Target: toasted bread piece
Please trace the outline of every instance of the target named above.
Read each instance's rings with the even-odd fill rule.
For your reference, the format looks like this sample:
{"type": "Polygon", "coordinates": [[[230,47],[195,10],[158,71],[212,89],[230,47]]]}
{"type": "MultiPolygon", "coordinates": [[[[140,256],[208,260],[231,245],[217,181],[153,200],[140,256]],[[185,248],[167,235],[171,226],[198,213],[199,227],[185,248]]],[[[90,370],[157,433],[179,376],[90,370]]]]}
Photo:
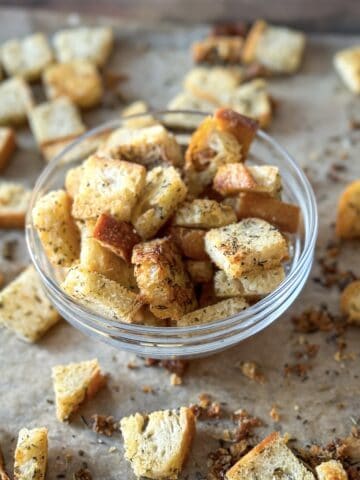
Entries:
{"type": "Polygon", "coordinates": [[[213,266],[210,261],[192,260],[186,260],[185,262],[186,268],[191,278],[194,283],[206,283],[211,281],[213,277],[213,266]]]}
{"type": "Polygon", "coordinates": [[[56,405],[56,415],[58,420],[63,421],[68,420],[72,413],[78,410],[79,406],[86,400],[94,396],[100,388],[104,386],[106,382],[106,378],[102,373],[97,358],[89,361],[85,361],[78,363],[71,363],[67,365],[57,365],[52,368],[52,376],[56,405]]]}
{"type": "Polygon", "coordinates": [[[48,100],[53,100],[60,97],[65,96],[69,97],[74,104],[81,108],[89,108],[98,105],[101,100],[103,93],[102,81],[99,73],[95,65],[89,61],[85,60],[75,60],[70,62],[51,65],[44,72],[42,78],[48,100]]]}
{"type": "Polygon", "coordinates": [[[120,425],[124,440],[125,458],[129,460],[136,476],[143,476],[153,479],[177,479],[190,450],[196,427],[195,417],[190,408],[182,407],[178,410],[168,410],[153,412],[147,415],[137,414],[122,418],[120,425]]]}
{"type": "Polygon", "coordinates": [[[251,166],[247,166],[249,172],[257,184],[256,192],[262,193],[280,199],[282,190],[282,180],[279,169],[278,167],[271,165],[255,165],[251,166]]]}
{"type": "Polygon", "coordinates": [[[0,182],[0,228],[23,228],[25,223],[25,218],[27,209],[31,194],[29,190],[22,185],[17,183],[2,181],[4,182],[0,182]]]}
{"type": "Polygon", "coordinates": [[[103,151],[115,158],[132,162],[139,163],[148,167],[164,163],[180,166],[183,164],[183,159],[181,149],[174,136],[161,125],[154,125],[149,127],[139,129],[127,128],[121,128],[116,130],[111,134],[104,147],[103,151]]]}
{"type": "Polygon", "coordinates": [[[41,338],[49,329],[59,321],[60,317],[47,298],[44,292],[39,278],[33,266],[30,266],[0,292],[0,324],[12,331],[24,340],[30,342],[34,342],[41,338]]]}
{"type": "Polygon", "coordinates": [[[120,221],[130,221],[132,211],[145,185],[146,170],[144,166],[111,158],[96,153],[83,163],[84,168],[78,192],[75,196],[73,207],[73,217],[80,219],[86,219],[95,218],[103,213],[110,214],[120,221]]]}
{"type": "Polygon", "coordinates": [[[231,224],[236,222],[236,216],[234,210],[230,206],[219,203],[214,200],[204,199],[196,199],[190,202],[186,202],[178,208],[174,217],[173,224],[176,226],[192,228],[202,228],[206,229],[215,228],[231,224]]]}
{"type": "Polygon", "coordinates": [[[1,46],[1,58],[3,66],[8,76],[18,76],[30,81],[37,80],[40,76],[42,72],[53,60],[53,55],[48,41],[45,35],[41,33],[35,33],[20,40],[16,39],[9,40],[1,46]]]}
{"type": "Polygon", "coordinates": [[[347,186],[340,197],[338,205],[336,224],[336,235],[341,238],[347,239],[358,238],[360,237],[360,180],[356,180],[347,186]]]}
{"type": "Polygon", "coordinates": [[[230,163],[219,166],[213,181],[213,188],[223,196],[229,196],[234,195],[243,191],[247,191],[256,190],[257,183],[246,166],[241,163],[230,163]]]}
{"type": "Polygon", "coordinates": [[[247,454],[240,459],[232,468],[226,472],[226,480],[272,480],[277,477],[290,478],[294,480],[315,480],[314,475],[309,471],[303,465],[286,445],[285,441],[281,438],[279,432],[274,432],[267,437],[247,454]]]}
{"type": "Polygon", "coordinates": [[[94,239],[98,241],[102,246],[108,249],[120,257],[128,263],[131,262],[132,251],[134,246],[141,241],[141,237],[135,232],[134,228],[130,223],[117,221],[114,217],[103,213],[97,220],[93,232],[94,239]]]}
{"type": "Polygon", "coordinates": [[[5,127],[0,127],[0,172],[5,169],[8,164],[11,157],[16,147],[15,138],[15,134],[13,129],[5,127]]]}
{"type": "Polygon", "coordinates": [[[72,168],[67,171],[65,178],[65,189],[70,197],[73,199],[78,193],[82,176],[83,172],[83,166],[82,164],[77,167],[72,168]]]}
{"type": "Polygon", "coordinates": [[[202,229],[197,229],[178,227],[172,226],[169,230],[169,237],[173,240],[180,250],[182,254],[186,257],[196,260],[208,260],[209,258],[205,250],[205,246],[204,239],[206,231],[202,229]]]}
{"type": "Polygon", "coordinates": [[[113,47],[114,39],[113,30],[109,27],[78,27],[78,28],[59,30],[54,36],[54,44],[58,61],[63,63],[79,59],[89,61],[100,67],[106,63],[113,47]]]}
{"type": "Polygon", "coordinates": [[[319,480],[348,480],[348,476],[342,465],[340,461],[334,460],[330,460],[320,464],[316,468],[316,472],[319,480]]]}
{"type": "Polygon", "coordinates": [[[348,88],[354,93],[359,94],[360,92],[360,46],[355,46],[338,52],[334,57],[334,64],[335,68],[343,81],[348,88]]]}
{"type": "Polygon", "coordinates": [[[201,63],[203,62],[212,64],[221,63],[240,63],[242,59],[242,49],[244,42],[243,38],[236,36],[211,36],[205,39],[192,43],[192,52],[193,60],[197,63],[201,63]]]}
{"type": "Polygon", "coordinates": [[[233,297],[194,311],[183,316],[177,321],[176,325],[179,327],[183,327],[199,325],[209,323],[215,321],[222,320],[235,314],[248,307],[248,305],[245,299],[241,297],[233,297]]]}
{"type": "Polygon", "coordinates": [[[25,428],[21,429],[19,433],[16,448],[14,455],[14,480],[45,480],[47,466],[48,452],[48,432],[47,428],[43,427],[41,428],[35,428],[30,430],[25,428]]]}
{"type": "Polygon", "coordinates": [[[32,212],[33,222],[47,256],[52,264],[57,266],[68,267],[72,265],[79,257],[80,251],[80,236],[79,231],[71,214],[72,201],[70,196],[63,190],[51,191],[39,199],[35,205],[32,212]]]}
{"type": "Polygon", "coordinates": [[[243,46],[242,53],[242,59],[245,64],[250,64],[256,61],[256,50],[257,46],[267,27],[267,23],[263,20],[255,21],[247,35],[243,46]]]}
{"type": "Polygon", "coordinates": [[[136,321],[136,315],[142,304],[137,294],[99,273],[88,271],[81,266],[77,266],[70,269],[62,285],[63,290],[70,296],[76,299],[83,305],[91,309],[100,315],[109,317],[114,320],[118,320],[127,323],[132,323],[136,321]]]}
{"type": "Polygon", "coordinates": [[[149,106],[143,101],[138,100],[132,103],[122,110],[121,115],[123,118],[123,126],[126,128],[132,128],[134,129],[147,127],[155,125],[159,123],[149,112],[149,106]],[[140,117],[127,119],[126,117],[139,114],[144,114],[147,113],[149,114],[140,117]]]}
{"type": "Polygon", "coordinates": [[[203,119],[203,115],[195,115],[192,111],[211,113],[215,110],[216,106],[215,104],[207,101],[195,96],[188,92],[184,91],[176,95],[167,105],[167,110],[187,110],[191,112],[187,113],[167,113],[164,120],[166,124],[172,127],[187,129],[192,129],[197,128],[203,119]]]}
{"type": "Polygon", "coordinates": [[[140,236],[144,239],[152,238],[173,214],[177,207],[185,198],[187,193],[187,189],[178,172],[173,166],[167,167],[156,167],[148,172],[146,178],[146,184],[137,203],[134,208],[132,216],[132,222],[140,236]]]}
{"type": "Polygon", "coordinates": [[[34,102],[31,90],[27,83],[21,78],[15,77],[6,80],[0,83],[0,125],[15,125],[13,126],[21,125],[26,122],[28,112],[32,109],[34,102]]]}
{"type": "Polygon", "coordinates": [[[133,252],[132,261],[135,265],[135,276],[139,287],[141,295],[145,302],[150,304],[150,309],[153,314],[159,318],[169,318],[177,320],[184,314],[196,308],[196,301],[193,286],[187,273],[185,266],[175,245],[168,237],[138,244],[134,247],[133,252]]]}
{"type": "Polygon", "coordinates": [[[214,280],[214,292],[217,298],[227,298],[234,297],[243,296],[244,292],[244,289],[241,282],[239,278],[233,278],[227,275],[223,270],[215,271],[214,280]]]}
{"type": "Polygon", "coordinates": [[[341,309],[343,313],[347,316],[349,323],[360,324],[360,280],[352,282],[346,286],[341,295],[341,309]]]}
{"type": "Polygon", "coordinates": [[[205,249],[214,263],[231,277],[240,278],[244,273],[251,272],[255,269],[262,269],[266,270],[278,266],[280,262],[286,259],[289,255],[287,242],[283,235],[272,225],[265,221],[257,218],[248,218],[237,223],[223,227],[210,230],[205,236],[205,249]]]}
{"type": "Polygon", "coordinates": [[[254,217],[265,220],[278,228],[282,231],[290,233],[296,233],[298,230],[300,222],[301,214],[300,208],[295,205],[286,203],[274,198],[267,197],[260,193],[248,192],[244,192],[239,195],[236,204],[235,210],[239,219],[254,217]]]}

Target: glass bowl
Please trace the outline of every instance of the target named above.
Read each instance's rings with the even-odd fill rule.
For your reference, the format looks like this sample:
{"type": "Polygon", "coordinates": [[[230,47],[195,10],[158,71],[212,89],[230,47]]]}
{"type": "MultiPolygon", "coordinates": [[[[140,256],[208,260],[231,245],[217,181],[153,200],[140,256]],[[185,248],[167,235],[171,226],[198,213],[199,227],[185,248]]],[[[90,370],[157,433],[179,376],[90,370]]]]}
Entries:
{"type": "MultiPolygon", "coordinates": [[[[100,316],[67,295],[61,290],[59,273],[49,262],[45,254],[31,218],[31,211],[38,198],[51,190],[63,187],[65,174],[68,169],[77,165],[96,149],[97,141],[104,134],[124,125],[124,118],[105,124],[88,132],[71,144],[52,160],[39,177],[32,194],[26,222],[26,237],[29,253],[43,283],[44,288],[50,300],[65,319],[84,333],[120,349],[124,349],[142,356],[157,358],[187,358],[210,355],[230,347],[255,334],[271,324],[289,308],[301,291],[309,275],[312,265],[318,228],[317,209],[314,193],[304,173],[288,153],[276,141],[263,131],[259,131],[252,145],[248,163],[271,164],[278,166],[283,177],[283,200],[299,205],[302,214],[301,225],[297,234],[290,237],[292,256],[286,267],[286,278],[276,290],[245,310],[225,319],[202,325],[186,327],[158,327],[124,323],[100,316]]],[[[171,118],[168,111],[151,112],[158,121],[166,125],[175,135],[179,143],[186,146],[192,133],[172,129],[166,122],[171,119],[172,124],[177,124],[184,114],[190,115],[195,124],[201,121],[207,114],[193,111],[171,111],[171,118]]],[[[138,114],[127,118],[140,118],[147,114],[138,114]]]]}

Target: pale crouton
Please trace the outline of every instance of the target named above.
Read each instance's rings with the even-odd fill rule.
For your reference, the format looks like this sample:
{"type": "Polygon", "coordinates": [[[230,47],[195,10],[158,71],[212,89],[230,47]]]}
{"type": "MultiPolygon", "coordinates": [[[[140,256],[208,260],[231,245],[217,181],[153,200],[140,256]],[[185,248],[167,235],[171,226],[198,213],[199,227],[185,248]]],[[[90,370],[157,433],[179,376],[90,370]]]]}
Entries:
{"type": "Polygon", "coordinates": [[[336,224],[336,235],[341,238],[347,239],[358,238],[360,237],[360,180],[356,180],[347,186],[340,197],[338,205],[336,224]]]}
{"type": "Polygon", "coordinates": [[[56,405],[56,415],[59,421],[63,421],[68,420],[72,413],[78,410],[79,406],[86,400],[94,396],[100,388],[104,386],[106,382],[106,378],[102,373],[97,358],[89,361],[85,361],[78,363],[71,363],[67,365],[57,365],[52,368],[52,376],[56,405]]]}
{"type": "Polygon", "coordinates": [[[183,160],[181,149],[174,136],[161,125],[154,125],[149,127],[139,129],[127,128],[121,128],[116,130],[111,134],[104,147],[103,151],[107,153],[112,157],[133,162],[139,163],[148,167],[157,165],[163,163],[173,164],[175,166],[182,166],[183,160]]]}
{"type": "Polygon", "coordinates": [[[335,68],[343,81],[348,88],[354,93],[359,94],[360,92],[360,46],[354,46],[340,51],[335,55],[334,60],[334,64],[335,68]]]}
{"type": "Polygon", "coordinates": [[[206,231],[201,229],[193,229],[189,228],[177,227],[172,226],[169,230],[170,237],[175,243],[178,247],[184,256],[196,260],[208,260],[209,258],[205,250],[205,246],[204,239],[206,231]]]}
{"type": "Polygon", "coordinates": [[[226,472],[226,480],[271,480],[277,478],[290,478],[294,480],[315,480],[314,476],[292,452],[286,445],[285,441],[281,438],[279,432],[274,432],[267,437],[247,454],[240,459],[232,468],[226,472]]]}
{"type": "Polygon", "coordinates": [[[192,43],[192,52],[193,60],[197,63],[201,63],[203,62],[212,64],[219,63],[240,63],[242,58],[242,49],[244,41],[240,36],[212,36],[202,40],[192,43]]]}
{"type": "Polygon", "coordinates": [[[103,213],[110,214],[120,221],[130,221],[132,211],[145,185],[146,170],[144,166],[95,154],[83,163],[84,168],[78,192],[75,196],[73,207],[73,217],[80,219],[85,219],[94,218],[103,213]]]}
{"type": "Polygon", "coordinates": [[[188,260],[185,261],[186,268],[191,278],[194,283],[206,283],[211,281],[213,277],[213,266],[210,261],[188,260]]]}
{"type": "Polygon", "coordinates": [[[244,290],[240,279],[229,277],[224,271],[220,270],[215,273],[214,278],[214,292],[217,298],[227,298],[234,297],[243,296],[244,290]]]}
{"type": "Polygon", "coordinates": [[[43,427],[41,428],[35,428],[30,430],[25,428],[20,430],[14,456],[14,480],[45,480],[47,466],[48,452],[48,432],[47,428],[43,427]]]}
{"type": "Polygon", "coordinates": [[[129,323],[136,321],[136,315],[142,304],[137,294],[99,273],[89,271],[80,266],[77,266],[70,269],[62,285],[63,290],[70,296],[78,300],[81,304],[102,316],[108,317],[112,319],[129,323]]]}
{"type": "Polygon", "coordinates": [[[185,198],[187,193],[187,189],[178,172],[173,166],[167,167],[156,167],[148,172],[146,178],[146,184],[137,203],[134,208],[132,216],[132,222],[140,236],[144,239],[148,239],[154,236],[173,214],[177,207],[185,198]]]}
{"type": "Polygon", "coordinates": [[[348,480],[348,476],[342,465],[340,461],[334,460],[330,460],[320,464],[316,468],[316,472],[319,480],[348,480]]]}
{"type": "Polygon", "coordinates": [[[271,165],[255,165],[251,166],[247,166],[248,170],[253,178],[257,182],[256,192],[266,194],[276,198],[280,199],[282,190],[282,180],[279,169],[278,167],[271,165]]]}
{"type": "Polygon", "coordinates": [[[28,113],[34,105],[34,102],[31,90],[25,81],[21,78],[15,77],[6,80],[0,83],[0,125],[20,125],[26,122],[28,113]]]}
{"type": "Polygon", "coordinates": [[[182,407],[178,410],[168,410],[153,412],[147,415],[137,414],[122,418],[120,424],[122,435],[124,439],[125,457],[130,463],[136,476],[143,476],[153,479],[177,479],[182,469],[184,463],[189,453],[196,428],[196,423],[194,415],[190,408],[182,407]]]}
{"type": "Polygon", "coordinates": [[[263,220],[255,218],[248,218],[237,223],[220,228],[213,229],[207,232],[205,236],[205,249],[214,263],[231,277],[237,278],[245,273],[250,272],[255,269],[262,269],[266,270],[275,267],[282,261],[288,258],[289,255],[287,242],[283,235],[274,226],[263,220]]]}
{"type": "Polygon", "coordinates": [[[177,209],[172,223],[176,226],[195,228],[202,228],[206,229],[215,228],[231,224],[236,222],[236,215],[232,207],[219,203],[214,200],[204,199],[196,199],[190,202],[186,202],[177,209]]]}
{"type": "Polygon", "coordinates": [[[15,138],[15,134],[13,129],[5,127],[0,127],[0,172],[5,169],[8,164],[11,157],[16,147],[15,138]]]}
{"type": "Polygon", "coordinates": [[[2,181],[0,184],[0,228],[23,228],[25,223],[25,218],[27,209],[31,194],[31,191],[26,188],[22,185],[17,183],[2,181]]]}
{"type": "Polygon", "coordinates": [[[213,182],[213,188],[223,196],[229,196],[234,195],[243,191],[247,191],[256,190],[257,183],[246,166],[241,163],[229,163],[224,165],[220,165],[215,175],[213,182]]]}
{"type": "Polygon", "coordinates": [[[200,325],[224,319],[238,313],[248,307],[248,305],[245,299],[241,297],[233,297],[191,312],[181,317],[176,324],[179,327],[183,327],[200,325]]]}
{"type": "Polygon", "coordinates": [[[70,197],[73,199],[77,194],[78,193],[81,180],[84,166],[82,164],[77,167],[72,168],[67,171],[65,178],[65,189],[70,197]]]}
{"type": "Polygon", "coordinates": [[[245,298],[252,298],[261,297],[269,294],[276,289],[285,278],[285,271],[283,266],[280,265],[267,270],[256,270],[245,273],[237,279],[241,282],[243,289],[243,294],[245,298]]]}
{"type": "Polygon", "coordinates": [[[8,40],[1,47],[1,58],[4,69],[9,76],[18,76],[30,81],[38,79],[43,71],[53,60],[53,55],[48,41],[44,34],[40,33],[35,33],[21,40],[17,39],[8,40]]]}
{"type": "Polygon", "coordinates": [[[26,341],[30,342],[34,342],[41,338],[49,329],[59,321],[59,315],[50,303],[42,288],[40,280],[33,266],[30,266],[0,292],[0,324],[12,331],[26,341]]]}
{"type": "Polygon", "coordinates": [[[126,128],[132,128],[134,129],[147,127],[155,125],[159,123],[149,112],[149,107],[145,102],[141,101],[135,101],[122,110],[121,114],[123,118],[123,126],[126,128]],[[128,119],[125,117],[147,113],[149,114],[140,117],[130,118],[128,119]]]}
{"type": "Polygon", "coordinates": [[[296,233],[298,230],[300,222],[301,214],[300,208],[296,205],[283,202],[275,198],[268,197],[260,193],[248,192],[244,192],[239,195],[236,204],[235,210],[239,219],[254,217],[265,220],[278,228],[282,231],[292,233],[296,233]]]}
{"type": "Polygon", "coordinates": [[[83,60],[77,60],[70,62],[51,65],[45,71],[42,76],[47,98],[51,100],[64,96],[69,97],[73,103],[81,108],[89,108],[98,105],[101,100],[103,92],[101,77],[95,65],[89,61],[83,60]]]}
{"type": "Polygon", "coordinates": [[[193,111],[208,113],[212,113],[216,108],[215,104],[199,98],[188,92],[181,92],[174,97],[167,105],[167,110],[185,110],[190,111],[189,113],[183,112],[169,113],[164,116],[164,121],[168,126],[186,129],[193,129],[198,127],[204,117],[201,115],[194,114],[193,111]]]}
{"type": "Polygon", "coordinates": [[[108,59],[114,42],[113,30],[109,27],[79,27],[72,29],[67,29],[59,31],[54,35],[54,44],[58,61],[63,63],[79,59],[89,61],[100,67],[104,65],[108,59]]]}
{"type": "Polygon", "coordinates": [[[65,267],[71,266],[79,257],[80,251],[80,235],[74,220],[71,215],[72,199],[64,190],[58,190],[56,191],[51,191],[39,199],[33,208],[32,215],[33,222],[47,256],[51,263],[54,265],[65,267]]]}
{"type": "Polygon", "coordinates": [[[134,247],[133,252],[132,261],[135,265],[135,275],[142,299],[146,302],[150,304],[150,309],[153,314],[159,318],[171,318],[177,320],[184,314],[196,308],[196,301],[193,286],[187,273],[185,266],[175,245],[169,238],[162,238],[139,244],[134,247]]]}
{"type": "Polygon", "coordinates": [[[360,325],[360,280],[350,282],[343,291],[341,295],[341,307],[342,313],[346,315],[349,322],[360,325]]]}

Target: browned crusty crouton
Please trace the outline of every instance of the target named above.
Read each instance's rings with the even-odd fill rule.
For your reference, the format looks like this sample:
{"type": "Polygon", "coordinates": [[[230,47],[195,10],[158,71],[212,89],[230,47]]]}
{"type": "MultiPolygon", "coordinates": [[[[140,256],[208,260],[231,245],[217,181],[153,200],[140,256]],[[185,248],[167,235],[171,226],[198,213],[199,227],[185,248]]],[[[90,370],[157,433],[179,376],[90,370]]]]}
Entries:
{"type": "Polygon", "coordinates": [[[192,53],[194,61],[198,63],[204,62],[209,63],[227,62],[228,63],[239,63],[241,59],[242,48],[244,41],[241,37],[235,36],[214,36],[192,43],[192,53]]]}
{"type": "Polygon", "coordinates": [[[188,228],[181,227],[171,226],[169,230],[169,234],[171,239],[175,242],[184,256],[196,260],[208,260],[209,258],[205,250],[204,239],[206,231],[202,229],[188,228]]]}
{"type": "Polygon", "coordinates": [[[214,178],[213,184],[213,188],[218,192],[224,196],[228,196],[234,195],[243,191],[247,191],[256,189],[257,183],[246,166],[241,163],[228,163],[219,167],[214,178]]]}
{"type": "Polygon", "coordinates": [[[236,215],[232,207],[218,202],[214,200],[204,199],[196,199],[190,202],[186,202],[180,206],[176,212],[172,223],[176,226],[195,228],[202,228],[206,229],[215,228],[230,224],[236,222],[236,215]]]}
{"type": "Polygon", "coordinates": [[[341,309],[343,313],[347,316],[349,322],[360,325],[360,280],[357,280],[350,283],[343,291],[341,295],[341,309]]]}
{"type": "Polygon", "coordinates": [[[15,134],[13,129],[6,127],[1,127],[0,130],[0,171],[2,171],[8,164],[10,158],[16,147],[15,140],[15,134]]]}
{"type": "Polygon", "coordinates": [[[356,238],[360,238],[360,180],[356,180],[348,185],[343,192],[339,200],[338,207],[336,225],[336,233],[338,237],[346,239],[356,238]]]}
{"type": "Polygon", "coordinates": [[[316,472],[319,480],[348,480],[348,476],[342,465],[340,461],[334,460],[328,460],[330,461],[323,462],[316,467],[316,472]]]}
{"type": "Polygon", "coordinates": [[[192,260],[186,260],[185,262],[186,268],[191,278],[194,283],[206,283],[211,281],[213,276],[213,266],[210,261],[192,260]]]}

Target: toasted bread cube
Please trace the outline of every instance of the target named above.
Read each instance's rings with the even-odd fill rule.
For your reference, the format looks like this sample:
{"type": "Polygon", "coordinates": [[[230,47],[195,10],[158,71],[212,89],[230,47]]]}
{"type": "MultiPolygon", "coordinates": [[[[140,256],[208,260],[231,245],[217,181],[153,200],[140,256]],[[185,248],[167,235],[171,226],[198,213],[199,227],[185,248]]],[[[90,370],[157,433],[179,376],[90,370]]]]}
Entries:
{"type": "Polygon", "coordinates": [[[112,133],[107,141],[103,150],[110,155],[118,159],[139,163],[148,167],[157,165],[161,163],[173,164],[175,166],[182,166],[183,160],[181,149],[174,136],[161,125],[154,125],[149,127],[139,129],[127,128],[121,128],[116,130],[112,133]]]}
{"type": "Polygon", "coordinates": [[[169,230],[170,237],[178,247],[184,256],[196,260],[208,260],[209,258],[205,250],[205,246],[204,239],[206,231],[201,229],[193,229],[189,228],[177,227],[172,226],[169,230]]]}
{"type": "Polygon", "coordinates": [[[177,479],[190,450],[196,427],[195,417],[190,408],[182,407],[178,410],[168,410],[153,412],[147,415],[137,414],[122,418],[120,425],[124,440],[125,458],[130,461],[134,472],[137,477],[143,476],[153,479],[177,479]]]}
{"type": "Polygon", "coordinates": [[[81,266],[77,266],[70,269],[62,285],[63,290],[70,296],[78,300],[81,304],[97,313],[97,314],[128,323],[136,322],[136,315],[142,304],[137,294],[99,273],[88,271],[81,266]]]}
{"type": "MultiPolygon", "coordinates": [[[[167,110],[186,110],[202,112],[211,113],[215,110],[216,106],[212,103],[197,97],[186,91],[178,94],[168,103],[167,110]]],[[[177,113],[167,113],[164,120],[166,124],[172,127],[176,127],[186,129],[192,129],[197,128],[203,119],[203,115],[195,115],[192,113],[177,113]]]]}
{"type": "Polygon", "coordinates": [[[360,324],[360,280],[350,282],[343,291],[341,295],[341,309],[343,313],[347,316],[349,323],[360,324]]]}
{"type": "Polygon", "coordinates": [[[316,467],[316,472],[319,480],[348,480],[348,476],[342,465],[340,461],[334,460],[328,460],[330,461],[323,462],[316,467]]]}
{"type": "Polygon", "coordinates": [[[220,270],[215,273],[214,278],[214,292],[217,298],[227,298],[234,297],[243,296],[244,293],[244,289],[240,280],[240,279],[230,277],[222,270],[220,270]]]}
{"type": "Polygon", "coordinates": [[[88,108],[96,106],[101,100],[103,92],[101,77],[95,65],[87,60],[76,60],[66,63],[55,64],[48,67],[43,74],[43,82],[48,100],[53,100],[63,96],[69,97],[73,103],[81,108],[88,108]]]}
{"type": "Polygon", "coordinates": [[[106,63],[113,47],[114,39],[113,30],[109,27],[78,27],[80,28],[66,29],[57,32],[54,36],[54,44],[58,61],[63,63],[75,60],[88,60],[101,68],[106,63]]]}
{"type": "Polygon", "coordinates": [[[252,166],[247,166],[248,170],[252,177],[255,181],[257,183],[256,192],[262,193],[280,199],[282,190],[282,180],[279,169],[278,167],[271,165],[256,165],[252,166]]]}
{"type": "Polygon", "coordinates": [[[243,38],[236,36],[214,36],[192,43],[192,53],[194,61],[197,63],[203,62],[212,64],[219,63],[240,63],[242,58],[242,49],[244,41],[243,38]]]}
{"type": "Polygon", "coordinates": [[[210,261],[192,260],[186,260],[185,262],[186,268],[191,278],[194,283],[206,283],[211,281],[213,277],[213,266],[210,261]]]}
{"type": "Polygon", "coordinates": [[[117,221],[116,219],[106,214],[102,214],[96,222],[93,233],[94,239],[98,241],[102,246],[108,249],[120,257],[128,263],[131,262],[132,251],[134,246],[141,241],[140,236],[135,232],[133,227],[130,223],[117,221]]]}
{"type": "Polygon", "coordinates": [[[13,129],[5,127],[0,127],[0,172],[5,169],[9,162],[10,158],[14,151],[16,147],[15,138],[15,134],[13,129]]]}
{"type": "Polygon", "coordinates": [[[214,200],[204,199],[196,199],[190,202],[186,202],[180,206],[175,214],[173,222],[175,226],[194,228],[204,228],[206,229],[215,228],[231,224],[236,222],[236,216],[234,210],[230,206],[219,203],[214,200]]]}
{"type": "Polygon", "coordinates": [[[12,331],[24,340],[30,342],[35,342],[39,339],[54,325],[59,321],[60,317],[47,298],[44,292],[39,278],[33,266],[30,266],[0,292],[0,324],[12,331]]]}
{"type": "Polygon", "coordinates": [[[246,166],[241,163],[229,163],[224,165],[220,165],[213,180],[213,188],[223,196],[229,196],[234,195],[243,191],[247,191],[256,190],[257,183],[246,166]]]}
{"type": "Polygon", "coordinates": [[[0,83],[0,125],[15,125],[13,126],[21,125],[26,122],[28,112],[32,109],[34,102],[31,90],[25,81],[21,78],[15,77],[6,80],[0,83]]]}
{"type": "Polygon", "coordinates": [[[245,273],[253,271],[255,269],[262,269],[267,270],[279,265],[280,262],[288,258],[289,253],[287,241],[284,237],[274,226],[263,220],[255,218],[248,218],[237,223],[220,228],[209,230],[205,236],[205,249],[214,263],[231,277],[239,278],[245,273]]]}
{"type": "Polygon", "coordinates": [[[144,166],[95,154],[83,163],[84,167],[78,193],[75,195],[73,207],[73,217],[80,219],[86,219],[95,218],[104,213],[110,214],[120,221],[130,221],[132,211],[145,185],[146,170],[144,166]]]}
{"type": "Polygon", "coordinates": [[[348,88],[354,93],[359,94],[360,92],[360,46],[354,46],[340,51],[335,55],[334,60],[334,64],[335,68],[343,81],[348,88]]]}
{"type": "Polygon", "coordinates": [[[261,270],[259,271],[255,270],[244,274],[237,279],[241,282],[243,289],[243,294],[245,298],[255,298],[264,296],[269,294],[273,291],[282,283],[285,278],[285,271],[283,266],[280,265],[267,270],[261,270]]]}
{"type": "Polygon", "coordinates": [[[135,129],[139,128],[143,128],[155,125],[159,123],[149,112],[149,106],[144,102],[139,100],[132,103],[122,110],[123,124],[124,128],[131,128],[135,129]],[[125,117],[147,113],[149,114],[140,117],[130,118],[128,119],[125,117]]]}
{"type": "Polygon", "coordinates": [[[79,406],[87,399],[92,398],[100,388],[104,386],[106,382],[106,378],[102,373],[97,358],[89,361],[85,361],[78,363],[71,363],[67,365],[57,365],[52,368],[52,377],[56,403],[56,415],[59,421],[63,421],[68,420],[72,413],[78,410],[79,406]]]}
{"type": "Polygon", "coordinates": [[[360,180],[356,180],[347,186],[340,197],[338,205],[336,224],[336,235],[340,238],[347,239],[360,238],[360,180]]]}
{"type": "Polygon", "coordinates": [[[148,239],[154,236],[173,214],[177,207],[185,198],[187,193],[187,189],[178,172],[173,166],[167,167],[156,167],[148,172],[146,178],[146,184],[138,203],[135,205],[132,217],[132,222],[140,236],[144,239],[148,239]]]}
{"type": "Polygon", "coordinates": [[[1,181],[0,184],[0,228],[23,228],[25,223],[25,218],[27,209],[31,194],[29,190],[22,185],[17,183],[1,181]]]}
{"type": "Polygon", "coordinates": [[[68,194],[63,190],[51,191],[37,201],[32,212],[33,222],[47,256],[53,265],[65,267],[71,266],[79,257],[80,251],[80,235],[74,220],[71,215],[72,200],[68,194]]]}
{"type": "Polygon", "coordinates": [[[168,237],[138,244],[134,247],[133,252],[132,261],[135,265],[135,275],[140,291],[141,296],[145,302],[150,304],[150,310],[157,318],[170,318],[176,320],[186,313],[196,308],[196,301],[193,286],[186,271],[185,266],[175,245],[168,237]]]}
{"type": "Polygon", "coordinates": [[[73,199],[78,193],[82,176],[84,166],[82,164],[77,167],[72,168],[67,171],[65,178],[65,189],[70,197],[73,199]]]}
{"type": "Polygon", "coordinates": [[[53,55],[48,41],[44,34],[40,33],[36,33],[22,39],[13,39],[6,42],[1,46],[1,58],[4,69],[9,76],[18,76],[30,81],[38,79],[43,71],[53,60],[53,55]]]}
{"type": "Polygon", "coordinates": [[[295,480],[315,480],[314,476],[292,452],[286,445],[285,441],[281,438],[278,432],[274,432],[267,437],[247,454],[240,459],[237,463],[226,472],[226,480],[255,480],[259,479],[266,480],[271,480],[279,476],[284,478],[289,477],[295,480]]]}
{"type": "Polygon", "coordinates": [[[295,233],[298,231],[301,216],[301,212],[299,207],[295,205],[286,203],[274,198],[267,197],[260,193],[247,192],[243,192],[238,197],[235,209],[237,215],[239,219],[254,217],[265,220],[272,224],[284,232],[295,233]]]}
{"type": "Polygon", "coordinates": [[[245,299],[241,297],[233,297],[194,311],[183,316],[177,321],[176,325],[179,327],[183,327],[199,325],[221,320],[236,314],[248,307],[248,305],[245,299]]]}
{"type": "Polygon", "coordinates": [[[48,432],[47,428],[43,427],[41,428],[35,428],[30,430],[25,428],[20,430],[14,456],[14,480],[45,480],[47,466],[48,452],[48,432]]]}

